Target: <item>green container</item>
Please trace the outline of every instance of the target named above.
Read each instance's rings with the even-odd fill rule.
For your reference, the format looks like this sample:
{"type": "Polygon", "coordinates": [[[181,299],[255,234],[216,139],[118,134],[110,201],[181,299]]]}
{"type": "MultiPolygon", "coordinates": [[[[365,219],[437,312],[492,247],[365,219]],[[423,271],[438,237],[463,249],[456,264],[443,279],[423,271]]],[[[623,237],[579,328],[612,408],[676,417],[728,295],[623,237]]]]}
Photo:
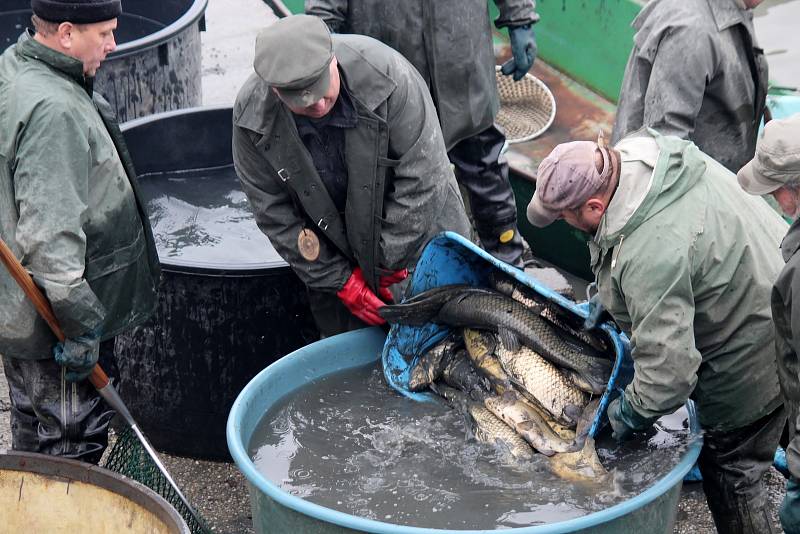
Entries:
{"type": "MultiPolygon", "coordinates": [[[[259,472],[247,453],[251,438],[263,415],[282,398],[315,379],[343,370],[379,361],[386,335],[380,328],[368,328],[328,338],[299,349],[271,365],[252,380],[241,393],[235,402],[228,418],[227,437],[230,452],[240,470],[244,473],[249,485],[254,529],[257,534],[312,533],[319,534],[365,532],[388,534],[475,534],[488,531],[429,529],[394,525],[351,515],[320,506],[285,492],[259,472]]],[[[551,534],[573,532],[601,533],[644,532],[651,534],[672,534],[683,477],[696,462],[702,443],[694,406],[689,402],[689,417],[692,430],[691,444],[677,465],[661,479],[638,496],[599,512],[557,523],[503,530],[512,534],[551,534]]]]}
{"type": "MultiPolygon", "coordinates": [[[[530,245],[534,255],[577,277],[590,281],[594,279],[590,266],[590,257],[587,242],[589,236],[583,232],[572,227],[565,222],[560,220],[544,228],[538,228],[531,225],[526,216],[527,204],[530,200],[535,190],[535,183],[521,174],[515,172],[512,167],[510,175],[510,180],[515,196],[517,207],[519,231],[530,245]]],[[[582,295],[576,295],[580,301],[582,295]]]]}

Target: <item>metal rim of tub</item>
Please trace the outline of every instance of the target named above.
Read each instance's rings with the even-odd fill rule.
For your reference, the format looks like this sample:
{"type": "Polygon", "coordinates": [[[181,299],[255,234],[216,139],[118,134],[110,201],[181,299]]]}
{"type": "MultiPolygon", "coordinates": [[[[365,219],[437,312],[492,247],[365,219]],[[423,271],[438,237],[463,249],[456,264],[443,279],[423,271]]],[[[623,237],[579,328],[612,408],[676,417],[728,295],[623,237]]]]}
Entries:
{"type": "MultiPolygon", "coordinates": [[[[240,432],[245,411],[250,405],[259,385],[272,373],[279,373],[292,366],[294,359],[301,358],[309,350],[307,346],[293,352],[266,368],[248,383],[236,399],[229,415],[226,432],[229,449],[236,464],[249,482],[269,497],[285,507],[314,518],[346,528],[381,534],[471,534],[486,533],[486,530],[462,530],[434,529],[392,524],[359,517],[322,506],[289,494],[270,481],[258,471],[246,451],[240,432]]],[[[515,534],[557,534],[577,531],[603,524],[628,514],[652,502],[680,483],[694,465],[700,453],[702,438],[690,442],[681,461],[652,486],[643,492],[623,502],[600,511],[591,513],[584,516],[555,523],[508,529],[515,534]]],[[[363,331],[355,331],[327,338],[313,344],[317,350],[323,350],[329,345],[334,346],[347,336],[364,336],[363,331]]],[[[694,406],[691,401],[687,403],[693,433],[700,433],[694,406]]],[[[304,379],[309,380],[323,376],[325,372],[315,375],[310,368],[304,379]]],[[[371,336],[386,336],[379,328],[369,328],[371,336]]]]}
{"type": "Polygon", "coordinates": [[[65,458],[57,458],[42,454],[0,449],[0,470],[5,469],[13,471],[31,472],[39,475],[65,478],[98,487],[118,495],[133,502],[147,510],[169,527],[179,528],[181,532],[189,534],[190,530],[181,516],[164,498],[146,486],[112,471],[87,463],[65,458]]]}
{"type": "MultiPolygon", "coordinates": [[[[182,274],[202,274],[206,276],[233,277],[253,277],[268,274],[282,275],[292,269],[284,259],[254,263],[217,262],[207,261],[200,263],[159,256],[159,262],[163,271],[182,274]]],[[[216,106],[201,106],[167,111],[134,119],[121,124],[123,134],[129,130],[149,124],[182,116],[195,115],[199,112],[214,113],[227,113],[231,111],[231,106],[220,105],[216,106]]]]}
{"type": "Polygon", "coordinates": [[[156,47],[168,41],[172,40],[177,33],[181,33],[184,29],[195,23],[203,16],[208,4],[208,0],[194,0],[190,7],[185,13],[172,23],[151,34],[119,45],[115,51],[110,54],[107,59],[112,59],[129,56],[140,51],[156,47]]]}

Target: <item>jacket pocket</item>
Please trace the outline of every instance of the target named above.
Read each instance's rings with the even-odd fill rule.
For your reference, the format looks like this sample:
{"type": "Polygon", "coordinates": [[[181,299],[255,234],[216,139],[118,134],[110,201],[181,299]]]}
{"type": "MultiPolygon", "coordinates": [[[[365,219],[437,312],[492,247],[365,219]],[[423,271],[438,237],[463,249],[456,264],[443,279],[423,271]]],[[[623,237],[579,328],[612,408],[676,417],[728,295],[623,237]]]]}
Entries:
{"type": "Polygon", "coordinates": [[[85,270],[85,280],[90,281],[98,279],[120,270],[130,265],[138,260],[145,251],[145,240],[141,228],[137,233],[136,237],[131,244],[116,249],[107,254],[87,259],[85,270]]]}

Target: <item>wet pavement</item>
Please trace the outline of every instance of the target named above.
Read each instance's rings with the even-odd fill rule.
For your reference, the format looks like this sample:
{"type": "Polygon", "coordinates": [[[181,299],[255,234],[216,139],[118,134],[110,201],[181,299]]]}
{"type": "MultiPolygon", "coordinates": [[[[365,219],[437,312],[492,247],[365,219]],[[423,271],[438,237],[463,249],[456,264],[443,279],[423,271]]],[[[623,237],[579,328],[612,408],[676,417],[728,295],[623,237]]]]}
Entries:
{"type": "MultiPolygon", "coordinates": [[[[210,0],[206,15],[207,31],[202,34],[203,48],[203,77],[204,105],[231,105],[237,90],[251,72],[254,38],[258,30],[276,18],[260,0],[210,0]]],[[[242,534],[253,532],[247,488],[243,477],[233,464],[162,455],[166,466],[186,495],[217,533],[242,534]]],[[[700,483],[687,483],[683,487],[675,533],[711,533],[715,532],[700,483]]],[[[0,379],[0,449],[10,448],[9,408],[7,385],[4,379],[0,379]]],[[[777,526],[777,510],[784,493],[784,479],[778,472],[773,469],[768,474],[769,505],[777,526]]]]}

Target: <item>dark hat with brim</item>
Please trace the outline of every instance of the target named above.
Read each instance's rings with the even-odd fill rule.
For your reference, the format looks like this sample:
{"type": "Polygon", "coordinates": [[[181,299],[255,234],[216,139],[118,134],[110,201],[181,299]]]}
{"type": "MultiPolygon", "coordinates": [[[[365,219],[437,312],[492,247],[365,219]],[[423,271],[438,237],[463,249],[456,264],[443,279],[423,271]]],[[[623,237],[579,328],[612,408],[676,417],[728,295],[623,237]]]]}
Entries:
{"type": "Polygon", "coordinates": [[[105,21],[116,18],[122,13],[121,0],[31,0],[31,7],[34,14],[44,20],[57,23],[70,22],[77,24],[87,24],[105,21]]]}
{"type": "Polygon", "coordinates": [[[306,15],[294,15],[280,19],[260,32],[256,39],[254,63],[254,70],[266,83],[277,90],[282,100],[295,107],[306,107],[312,105],[324,96],[330,86],[330,65],[333,58],[332,38],[326,24],[317,17],[306,15]]]}

